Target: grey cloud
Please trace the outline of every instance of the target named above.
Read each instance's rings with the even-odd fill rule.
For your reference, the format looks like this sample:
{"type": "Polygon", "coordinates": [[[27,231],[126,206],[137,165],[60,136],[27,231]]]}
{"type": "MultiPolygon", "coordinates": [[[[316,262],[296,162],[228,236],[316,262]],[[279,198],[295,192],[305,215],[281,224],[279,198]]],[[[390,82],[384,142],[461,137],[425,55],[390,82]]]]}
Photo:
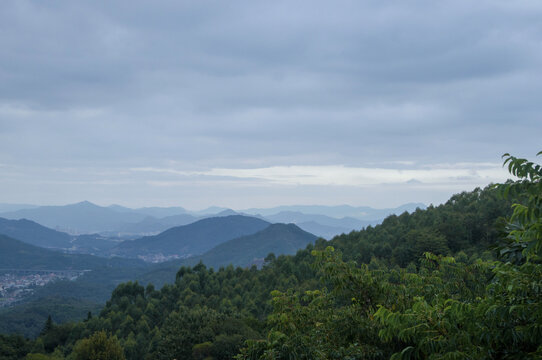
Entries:
{"type": "Polygon", "coordinates": [[[344,164],[353,166],[390,161],[412,161],[422,163],[470,161],[497,161],[504,151],[528,156],[537,153],[539,144],[542,83],[542,26],[539,21],[542,11],[539,1],[390,1],[337,1],[282,1],[264,2],[184,1],[76,2],[13,0],[0,3],[0,163],[25,166],[120,168],[143,166],[165,166],[172,161],[189,169],[251,166],[344,164]]]}

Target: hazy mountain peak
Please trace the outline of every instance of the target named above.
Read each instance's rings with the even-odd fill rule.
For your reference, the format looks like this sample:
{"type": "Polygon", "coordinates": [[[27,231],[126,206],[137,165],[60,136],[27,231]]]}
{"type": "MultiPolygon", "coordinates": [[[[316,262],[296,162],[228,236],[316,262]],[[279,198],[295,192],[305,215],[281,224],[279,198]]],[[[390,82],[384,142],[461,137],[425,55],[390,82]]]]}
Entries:
{"type": "Polygon", "coordinates": [[[101,206],[95,204],[89,201],[85,200],[80,202],[70,205],[72,206],[83,207],[89,207],[87,208],[94,207],[100,207],[101,209],[101,206]]]}
{"type": "Polygon", "coordinates": [[[231,209],[226,209],[216,214],[216,216],[224,216],[237,215],[241,215],[235,211],[231,209]]]}

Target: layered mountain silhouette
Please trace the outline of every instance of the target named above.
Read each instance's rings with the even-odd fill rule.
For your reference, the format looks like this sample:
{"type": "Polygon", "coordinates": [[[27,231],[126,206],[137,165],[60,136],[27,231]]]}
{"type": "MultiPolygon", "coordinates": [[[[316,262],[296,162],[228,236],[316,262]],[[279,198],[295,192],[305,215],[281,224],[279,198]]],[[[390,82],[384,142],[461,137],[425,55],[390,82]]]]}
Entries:
{"type": "Polygon", "coordinates": [[[399,214],[405,211],[412,212],[418,207],[424,209],[425,205],[418,203],[406,204],[396,208],[378,209],[367,207],[354,207],[346,205],[336,206],[284,206],[262,209],[249,209],[237,212],[228,208],[218,207],[211,207],[199,211],[191,212],[181,207],[148,207],[132,209],[118,205],[103,207],[86,201],[75,204],[60,206],[41,206],[0,204],[0,216],[9,219],[28,219],[50,228],[74,234],[84,234],[97,233],[107,236],[132,238],[158,234],[172,227],[183,226],[208,217],[226,216],[238,214],[258,217],[273,223],[294,223],[305,230],[328,239],[336,235],[379,223],[382,219],[391,214],[399,214]]]}

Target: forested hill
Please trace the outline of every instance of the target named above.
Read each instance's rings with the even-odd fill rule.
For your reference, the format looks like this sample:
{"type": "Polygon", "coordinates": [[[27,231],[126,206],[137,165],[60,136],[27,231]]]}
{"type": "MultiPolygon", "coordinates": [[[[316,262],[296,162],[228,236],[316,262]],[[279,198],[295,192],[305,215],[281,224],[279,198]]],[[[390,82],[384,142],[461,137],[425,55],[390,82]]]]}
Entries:
{"type": "Polygon", "coordinates": [[[499,189],[490,188],[457,194],[443,205],[387,218],[382,224],[335,238],[331,241],[319,240],[293,256],[268,257],[266,265],[260,270],[229,267],[213,270],[202,264],[179,269],[174,283],[157,290],[151,285],[144,287],[136,283],[121,284],[115,290],[100,315],[75,324],[48,325],[37,342],[25,342],[15,337],[3,338],[5,343],[19,342],[29,351],[66,356],[81,357],[104,342],[109,332],[107,344],[125,354],[115,358],[142,359],[232,359],[237,353],[240,360],[301,358],[306,359],[385,359],[467,358],[539,358],[542,354],[540,344],[542,281],[542,242],[536,232],[542,222],[542,170],[512,157],[513,166],[539,173],[528,182],[506,184],[509,201],[498,196],[499,189]],[[510,216],[513,199],[524,201],[525,207],[516,207],[514,222],[499,220],[501,216],[510,216]],[[497,244],[504,260],[497,259],[487,246],[497,244]],[[512,235],[505,241],[499,234],[498,229],[512,235]]]}
{"type": "Polygon", "coordinates": [[[220,244],[202,255],[191,259],[194,265],[200,260],[207,266],[217,269],[221,266],[226,266],[230,264],[245,267],[252,264],[261,264],[266,256],[271,253],[276,254],[295,254],[297,250],[305,248],[309,243],[313,243],[317,240],[316,236],[305,231],[293,224],[272,224],[257,233],[236,238],[220,244]]]}
{"type": "Polygon", "coordinates": [[[173,255],[187,256],[201,254],[211,249],[221,243],[238,237],[255,233],[265,228],[271,224],[258,218],[238,215],[208,218],[186,225],[172,228],[154,236],[150,236],[131,241],[125,241],[115,248],[111,250],[112,254],[121,256],[134,257],[152,254],[173,255]]]}
{"type": "Polygon", "coordinates": [[[496,220],[510,215],[512,211],[511,207],[512,201],[503,199],[496,191],[489,188],[481,189],[477,188],[473,191],[454,195],[446,203],[436,207],[430,206],[425,210],[418,210],[410,214],[406,213],[388,216],[381,225],[335,237],[328,244],[342,251],[345,260],[353,260],[359,263],[369,263],[373,257],[384,260],[390,265],[407,266],[410,262],[417,261],[423,253],[427,251],[437,254],[455,254],[459,251],[476,256],[488,251],[489,246],[498,242],[500,238],[499,227],[496,220]]]}

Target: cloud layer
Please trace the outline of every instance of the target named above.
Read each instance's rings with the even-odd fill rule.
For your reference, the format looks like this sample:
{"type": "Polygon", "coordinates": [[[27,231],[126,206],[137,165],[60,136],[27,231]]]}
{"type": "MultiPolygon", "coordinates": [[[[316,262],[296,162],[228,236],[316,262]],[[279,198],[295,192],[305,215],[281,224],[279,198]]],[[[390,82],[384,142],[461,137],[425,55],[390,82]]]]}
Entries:
{"type": "Polygon", "coordinates": [[[208,203],[235,206],[237,199],[249,194],[258,205],[243,199],[247,206],[261,206],[279,199],[291,202],[332,203],[351,202],[387,206],[401,199],[441,202],[452,192],[503,178],[500,167],[476,166],[481,163],[496,163],[503,152],[532,157],[540,149],[542,74],[542,4],[538,1],[439,1],[365,1],[184,2],[167,1],[152,5],[147,2],[50,2],[10,0],[0,3],[0,155],[3,195],[0,202],[68,202],[82,199],[129,204],[149,203],[203,206],[208,203]],[[159,193],[152,186],[183,183],[182,192],[165,185],[159,193]],[[255,189],[264,185],[263,193],[239,191],[240,184],[255,189]],[[169,169],[180,173],[139,171],[134,169],[169,169]],[[374,187],[360,199],[359,186],[374,187]],[[314,188],[330,186],[336,190],[318,193],[314,188]],[[435,195],[435,184],[443,188],[435,195]]]}

